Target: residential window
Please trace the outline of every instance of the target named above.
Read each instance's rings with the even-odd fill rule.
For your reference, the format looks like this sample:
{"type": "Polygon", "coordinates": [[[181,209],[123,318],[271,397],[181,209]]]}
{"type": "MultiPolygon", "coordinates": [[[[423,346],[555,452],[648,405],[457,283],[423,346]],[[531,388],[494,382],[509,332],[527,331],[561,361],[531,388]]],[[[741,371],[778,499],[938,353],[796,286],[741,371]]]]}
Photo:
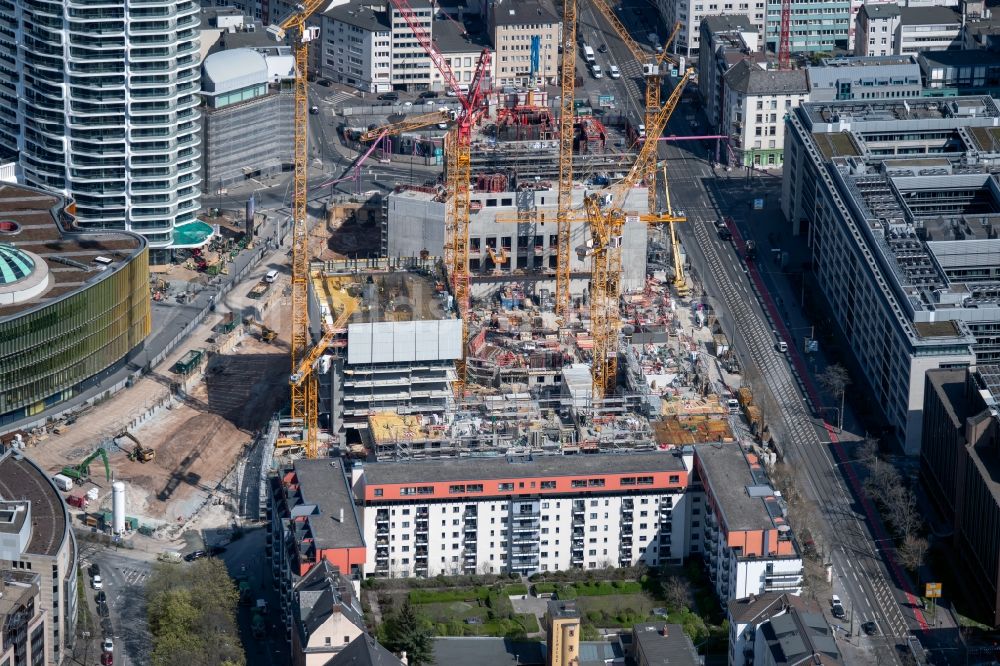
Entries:
{"type": "Polygon", "coordinates": [[[497,485],[499,491],[510,491],[514,489],[514,483],[501,483],[497,485]]]}
{"type": "Polygon", "coordinates": [[[638,485],[653,485],[654,481],[654,477],[650,476],[644,476],[636,478],[638,485]]]}
{"type": "Polygon", "coordinates": [[[573,479],[571,482],[571,488],[583,488],[587,487],[587,479],[573,479]]]}
{"type": "Polygon", "coordinates": [[[456,493],[464,493],[466,489],[465,485],[451,485],[449,488],[449,493],[455,494],[456,493]]]}
{"type": "Polygon", "coordinates": [[[620,485],[625,486],[632,486],[636,485],[636,477],[622,477],[620,480],[620,485]]]}

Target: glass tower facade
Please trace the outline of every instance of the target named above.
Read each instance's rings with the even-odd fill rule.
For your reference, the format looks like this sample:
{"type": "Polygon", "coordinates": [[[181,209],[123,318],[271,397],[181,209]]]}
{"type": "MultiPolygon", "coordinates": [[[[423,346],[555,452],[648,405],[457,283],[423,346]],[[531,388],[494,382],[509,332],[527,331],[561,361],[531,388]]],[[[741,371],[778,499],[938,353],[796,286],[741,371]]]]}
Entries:
{"type": "Polygon", "coordinates": [[[142,248],[126,263],[101,275],[97,280],[56,300],[0,321],[0,424],[31,416],[95,383],[108,371],[117,368],[151,331],[151,306],[149,289],[148,248],[144,243],[142,248]]]}

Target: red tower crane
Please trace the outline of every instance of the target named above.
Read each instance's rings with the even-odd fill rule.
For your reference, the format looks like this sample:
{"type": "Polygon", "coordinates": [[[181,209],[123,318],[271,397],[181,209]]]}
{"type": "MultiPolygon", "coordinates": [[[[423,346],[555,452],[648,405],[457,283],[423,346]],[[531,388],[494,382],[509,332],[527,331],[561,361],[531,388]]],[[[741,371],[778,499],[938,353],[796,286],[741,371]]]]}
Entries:
{"type": "Polygon", "coordinates": [[[790,63],[790,35],[791,13],[791,0],[782,0],[781,9],[780,34],[778,52],[778,64],[780,70],[787,70],[791,68],[790,63]]]}

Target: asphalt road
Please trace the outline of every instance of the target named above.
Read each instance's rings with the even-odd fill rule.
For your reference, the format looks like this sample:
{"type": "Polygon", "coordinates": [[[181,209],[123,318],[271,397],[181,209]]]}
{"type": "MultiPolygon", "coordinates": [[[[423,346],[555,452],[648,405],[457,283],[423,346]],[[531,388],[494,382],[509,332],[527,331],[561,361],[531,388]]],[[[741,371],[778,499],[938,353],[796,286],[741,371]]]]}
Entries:
{"type": "MultiPolygon", "coordinates": [[[[815,500],[824,522],[823,536],[849,611],[853,613],[855,638],[863,622],[874,619],[883,634],[901,639],[918,626],[911,613],[904,613],[900,606],[907,603],[901,590],[897,588],[874,544],[876,539],[848,489],[829,450],[830,435],[821,422],[813,419],[805,395],[790,367],[787,355],[777,353],[775,327],[761,303],[734,242],[720,240],[714,226],[721,214],[734,217],[736,238],[752,222],[751,199],[765,194],[770,205],[776,205],[779,182],[765,183],[755,178],[752,191],[746,189],[742,171],[734,177],[717,177],[705,160],[705,148],[695,143],[665,145],[660,154],[666,156],[673,204],[687,213],[688,223],[679,226],[689,260],[704,283],[709,301],[713,304],[746,368],[755,367],[764,385],[752,387],[770,409],[771,428],[796,474],[798,483],[805,495],[815,500]]],[[[897,663],[892,638],[857,639],[884,663],[897,663]]],[[[671,122],[667,133],[690,134],[690,126],[679,113],[671,122]]],[[[850,631],[851,625],[831,619],[831,624],[840,624],[850,631]]],[[[780,211],[772,210],[766,213],[780,215],[780,211]]]]}

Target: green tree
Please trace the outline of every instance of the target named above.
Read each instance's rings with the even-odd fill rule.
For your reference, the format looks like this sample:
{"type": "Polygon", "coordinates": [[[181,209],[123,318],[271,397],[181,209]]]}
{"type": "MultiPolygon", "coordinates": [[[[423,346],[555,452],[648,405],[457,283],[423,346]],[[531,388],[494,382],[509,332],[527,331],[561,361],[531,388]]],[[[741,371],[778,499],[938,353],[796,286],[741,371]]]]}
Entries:
{"type": "Polygon", "coordinates": [[[386,647],[397,655],[405,651],[408,663],[414,666],[429,666],[434,664],[432,638],[425,623],[407,599],[396,612],[386,620],[386,647]]]}
{"type": "Polygon", "coordinates": [[[151,662],[154,666],[244,666],[245,657],[239,638],[235,617],[238,600],[238,591],[221,561],[211,558],[198,561],[189,566],[161,565],[155,568],[146,589],[148,618],[154,646],[151,662]]]}

